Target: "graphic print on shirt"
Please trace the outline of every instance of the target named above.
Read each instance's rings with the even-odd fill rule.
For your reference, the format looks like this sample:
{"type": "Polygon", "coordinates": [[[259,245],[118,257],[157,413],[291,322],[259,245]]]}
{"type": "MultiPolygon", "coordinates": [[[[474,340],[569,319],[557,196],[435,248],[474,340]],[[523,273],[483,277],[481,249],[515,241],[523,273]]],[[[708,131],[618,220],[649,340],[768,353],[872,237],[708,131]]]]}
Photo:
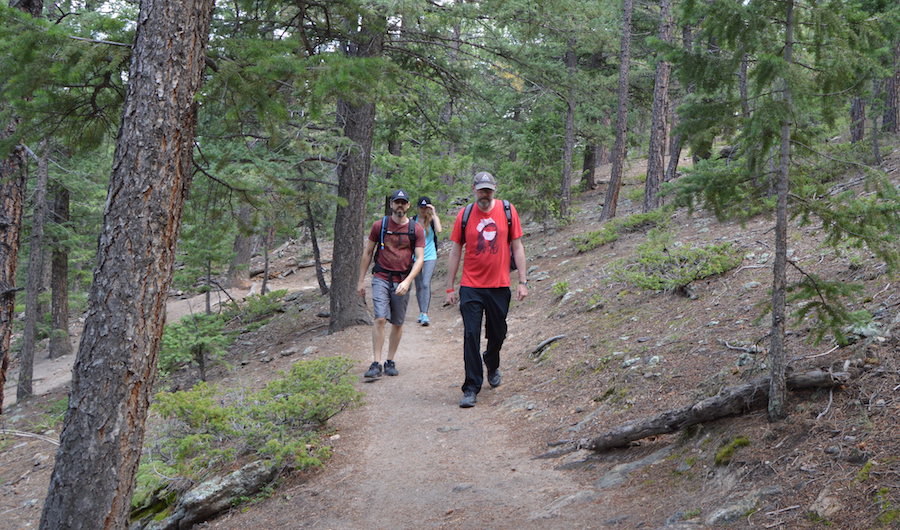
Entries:
{"type": "Polygon", "coordinates": [[[481,220],[476,227],[478,234],[478,241],[476,249],[476,256],[486,252],[492,254],[496,254],[498,250],[496,238],[498,229],[496,224],[493,219],[489,217],[481,220]]]}

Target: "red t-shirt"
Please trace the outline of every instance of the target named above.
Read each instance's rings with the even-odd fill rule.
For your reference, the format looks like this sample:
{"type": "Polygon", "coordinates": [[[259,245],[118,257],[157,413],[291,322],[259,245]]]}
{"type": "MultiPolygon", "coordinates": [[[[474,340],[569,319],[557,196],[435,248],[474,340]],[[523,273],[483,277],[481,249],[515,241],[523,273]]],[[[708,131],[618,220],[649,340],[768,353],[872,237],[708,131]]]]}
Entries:
{"type": "MultiPolygon", "coordinates": [[[[384,269],[396,271],[405,271],[411,268],[414,252],[409,235],[409,219],[407,223],[402,225],[395,223],[392,217],[388,217],[388,223],[387,232],[384,236],[384,248],[379,249],[382,220],[376,221],[370,231],[369,240],[375,241],[379,265],[384,269]]],[[[425,237],[423,227],[417,223],[412,223],[415,227],[415,247],[424,248],[425,244],[425,237]]],[[[385,280],[391,281],[389,273],[377,272],[375,276],[385,280]]],[[[400,282],[405,278],[407,274],[402,274],[400,282]]]]}
{"type": "MultiPolygon", "coordinates": [[[[493,209],[488,213],[482,212],[477,205],[473,205],[466,227],[461,285],[476,288],[485,288],[508,287],[510,283],[510,251],[509,241],[522,237],[522,231],[518,214],[514,206],[510,203],[511,213],[511,238],[508,234],[509,229],[502,200],[495,198],[493,209]]],[[[451,240],[463,244],[461,236],[463,209],[458,212],[452,231],[451,240]]]]}

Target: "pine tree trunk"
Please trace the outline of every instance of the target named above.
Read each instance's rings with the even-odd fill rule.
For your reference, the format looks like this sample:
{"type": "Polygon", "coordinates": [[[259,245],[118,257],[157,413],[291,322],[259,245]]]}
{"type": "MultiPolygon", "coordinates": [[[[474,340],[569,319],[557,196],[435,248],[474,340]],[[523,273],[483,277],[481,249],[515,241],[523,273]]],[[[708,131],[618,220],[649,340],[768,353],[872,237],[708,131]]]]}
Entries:
{"type": "MultiPolygon", "coordinates": [[[[883,161],[880,151],[879,140],[879,129],[877,125],[878,120],[877,115],[873,115],[871,122],[871,135],[873,158],[876,166],[881,165],[883,161]]],[[[875,109],[881,97],[882,91],[882,81],[879,79],[873,79],[873,87],[872,108],[875,109]]]]}
{"type": "MultiPolygon", "coordinates": [[[[787,209],[789,186],[791,116],[793,106],[791,88],[787,77],[783,78],[783,96],[787,112],[781,127],[780,164],[777,176],[776,191],[777,197],[775,239],[775,252],[773,270],[771,341],[769,355],[771,367],[768,413],[768,421],[779,421],[787,416],[786,356],[784,340],[785,334],[786,302],[787,229],[788,219],[787,209]]],[[[786,12],[784,60],[789,69],[792,65],[793,25],[793,0],[787,0],[786,12]]]]}
{"type": "Polygon", "coordinates": [[[748,97],[748,70],[749,58],[748,54],[743,54],[741,60],[739,71],[739,86],[740,100],[742,112],[742,117],[746,119],[750,117],[750,109],[748,97]]]}
{"type": "Polygon", "coordinates": [[[851,122],[850,126],[851,142],[856,143],[860,142],[864,139],[865,125],[865,101],[860,97],[854,97],[851,102],[850,117],[851,122]]]}
{"type": "Polygon", "coordinates": [[[618,198],[623,176],[623,169],[626,153],[628,106],[628,98],[630,62],[630,44],[632,27],[633,0],[623,0],[623,16],[618,84],[618,101],[616,123],[616,137],[614,146],[611,156],[611,169],[610,180],[600,218],[601,222],[615,217],[618,198]]]}
{"type": "MultiPolygon", "coordinates": [[[[51,263],[51,317],[52,327],[49,344],[49,357],[54,358],[72,354],[72,347],[69,330],[68,265],[68,251],[63,241],[59,238],[52,235],[50,243],[52,248],[51,263]]],[[[63,227],[69,222],[69,191],[61,184],[57,183],[50,186],[52,201],[50,217],[54,223],[63,227]]]]}
{"type": "Polygon", "coordinates": [[[900,132],[900,39],[894,43],[893,54],[893,74],[886,79],[885,88],[885,108],[882,121],[883,131],[893,133],[900,132]]]}
{"type": "MultiPolygon", "coordinates": [[[[24,148],[17,146],[0,161],[0,414],[3,409],[3,394],[8,370],[12,331],[15,314],[15,293],[21,289],[15,287],[16,272],[27,174],[27,167],[24,148]]],[[[42,0],[12,0],[9,5],[37,17],[41,14],[43,6],[42,0]]],[[[6,140],[15,135],[19,120],[15,117],[0,128],[0,140],[6,140]]]]}
{"type": "MultiPolygon", "coordinates": [[[[329,290],[324,277],[320,251],[317,239],[316,225],[310,201],[308,195],[306,195],[305,204],[308,225],[313,253],[316,276],[320,291],[323,296],[328,294],[329,290]]],[[[306,191],[306,187],[304,184],[304,191],[306,191]]]]}
{"type": "MultiPolygon", "coordinates": [[[[669,159],[665,174],[664,181],[667,182],[674,180],[677,175],[677,169],[684,141],[684,136],[681,132],[676,132],[672,140],[669,159]]],[[[690,51],[693,45],[693,40],[692,29],[689,25],[682,28],[682,43],[683,47],[686,51],[690,51]]],[[[694,89],[693,83],[689,83],[685,90],[685,95],[688,96],[693,93],[694,89]]],[[[675,122],[673,119],[672,129],[675,129],[675,122]]]]}
{"type": "MultiPolygon", "coordinates": [[[[659,207],[659,187],[664,175],[664,167],[668,111],[668,102],[669,80],[671,65],[660,56],[656,66],[652,108],[652,119],[648,152],[648,160],[643,207],[644,214],[659,207]]],[[[672,39],[672,20],[670,8],[670,0],[660,0],[660,13],[659,36],[660,40],[666,43],[670,43],[672,39]]]]}
{"type": "Polygon", "coordinates": [[[46,140],[41,147],[35,185],[33,210],[26,284],[25,316],[22,347],[19,357],[19,375],[17,391],[17,399],[20,403],[33,395],[33,368],[36,340],[36,331],[39,314],[39,295],[43,289],[44,251],[44,222],[46,215],[46,194],[49,177],[49,157],[46,140]]]}
{"type": "MultiPolygon", "coordinates": [[[[333,333],[354,325],[371,323],[364,300],[356,290],[358,269],[362,254],[366,212],[367,187],[371,162],[371,153],[375,114],[375,103],[364,99],[365,95],[361,94],[355,101],[341,100],[338,104],[338,113],[343,122],[344,134],[352,143],[351,149],[342,155],[338,168],[338,196],[347,202],[338,206],[335,219],[331,286],[329,331],[333,333]]],[[[365,20],[357,36],[358,40],[350,45],[349,54],[355,57],[377,57],[381,55],[383,43],[383,21],[365,20]]]]}
{"type": "Polygon", "coordinates": [[[596,159],[597,146],[594,144],[587,144],[584,149],[582,168],[582,178],[585,184],[585,189],[596,189],[596,184],[595,173],[597,164],[596,159]]]}
{"type": "Polygon", "coordinates": [[[144,426],[157,370],[156,365],[166,313],[166,300],[172,277],[178,232],[192,172],[192,155],[197,109],[195,97],[201,83],[214,0],[142,0],[128,75],[128,84],[114,158],[86,321],[74,368],[69,402],[40,529],[116,529],[127,528],[131,496],[144,437],[144,426]]]}
{"type": "Polygon", "coordinates": [[[252,255],[253,243],[253,235],[248,233],[248,229],[251,219],[251,207],[246,204],[242,204],[238,210],[238,230],[233,245],[233,256],[227,274],[227,281],[226,286],[232,288],[238,287],[245,288],[249,285],[249,266],[252,255]]]}
{"type": "Polygon", "coordinates": [[[575,137],[575,127],[574,123],[576,82],[575,75],[577,57],[575,53],[575,39],[570,37],[564,59],[568,78],[568,88],[566,98],[565,130],[564,138],[562,183],[561,188],[560,215],[564,220],[568,217],[571,200],[572,160],[574,155],[575,137]]]}

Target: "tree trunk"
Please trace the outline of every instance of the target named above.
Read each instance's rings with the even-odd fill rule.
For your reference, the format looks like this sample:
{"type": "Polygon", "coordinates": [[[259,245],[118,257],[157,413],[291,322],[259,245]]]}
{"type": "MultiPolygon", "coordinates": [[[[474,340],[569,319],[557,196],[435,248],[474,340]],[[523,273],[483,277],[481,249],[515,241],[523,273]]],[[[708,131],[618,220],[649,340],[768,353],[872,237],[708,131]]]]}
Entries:
{"type": "MultiPolygon", "coordinates": [[[[669,159],[664,178],[665,183],[674,180],[677,176],[677,169],[684,141],[684,135],[680,132],[676,132],[672,140],[669,159]]],[[[686,51],[690,51],[693,45],[692,29],[689,25],[682,28],[682,45],[686,51]]],[[[694,90],[694,85],[690,82],[685,89],[686,96],[692,94],[694,90]]],[[[672,129],[675,129],[675,122],[673,117],[672,129]]],[[[674,117],[678,113],[673,113],[674,117]]]]}
{"type": "MultiPolygon", "coordinates": [[[[0,161],[0,414],[3,409],[3,393],[8,369],[12,330],[15,313],[15,293],[22,288],[15,287],[16,272],[27,174],[27,167],[24,148],[17,146],[0,161]]],[[[42,0],[12,0],[9,5],[37,17],[41,15],[43,4],[42,0]]],[[[19,120],[14,117],[0,131],[0,140],[7,140],[15,135],[19,120]]]]}
{"type": "Polygon", "coordinates": [[[234,288],[246,288],[249,284],[249,266],[252,255],[253,245],[253,235],[250,231],[249,226],[251,223],[251,206],[243,203],[238,210],[238,229],[233,246],[233,256],[227,274],[227,287],[234,288]]]}
{"type": "Polygon", "coordinates": [[[596,188],[596,180],[595,175],[597,163],[596,155],[597,155],[598,146],[594,144],[587,144],[584,149],[582,169],[582,178],[585,184],[584,188],[592,190],[596,188]]]}
{"type": "Polygon", "coordinates": [[[72,354],[72,347],[69,330],[68,277],[68,251],[62,237],[55,235],[67,225],[69,220],[69,191],[60,183],[55,183],[50,186],[52,201],[50,217],[54,224],[59,225],[59,230],[51,232],[50,243],[52,251],[51,260],[51,331],[49,345],[49,357],[54,358],[72,354]]]}
{"type": "Polygon", "coordinates": [[[750,117],[750,109],[748,95],[748,70],[749,58],[748,54],[743,54],[741,60],[739,71],[739,87],[740,101],[742,112],[742,117],[746,119],[750,117]]]}
{"type": "MultiPolygon", "coordinates": [[[[320,291],[323,296],[328,294],[329,290],[325,280],[322,264],[321,255],[317,239],[316,224],[308,194],[305,197],[305,203],[308,225],[313,253],[316,276],[320,291]]],[[[306,185],[303,190],[306,191],[306,185]]]]}
{"type": "Polygon", "coordinates": [[[858,143],[864,139],[865,123],[865,101],[860,97],[854,97],[851,102],[850,117],[851,122],[850,127],[851,143],[858,143]]]}
{"type": "Polygon", "coordinates": [[[892,74],[886,79],[885,88],[885,108],[882,122],[883,130],[886,132],[895,133],[900,132],[900,39],[894,43],[893,52],[893,67],[892,74]]]}
{"type": "MultiPolygon", "coordinates": [[[[337,207],[335,220],[331,286],[329,331],[333,333],[354,325],[369,324],[370,320],[364,299],[360,297],[356,289],[359,263],[362,255],[362,240],[365,229],[367,188],[371,162],[371,153],[375,113],[375,102],[362,99],[351,101],[342,99],[338,104],[338,115],[343,121],[344,134],[352,143],[350,149],[341,156],[338,167],[338,195],[345,203],[337,207]]],[[[349,45],[348,53],[354,57],[378,57],[382,54],[384,20],[365,20],[357,35],[357,40],[349,45]]]]}
{"type": "MultiPolygon", "coordinates": [[[[693,425],[739,414],[759,408],[766,404],[769,391],[769,378],[759,378],[749,383],[724,389],[715,396],[703,400],[684,407],[667,411],[647,419],[630,421],[593,439],[581,441],[578,446],[598,452],[627,445],[631,442],[655,435],[671,433],[693,425]]],[[[851,376],[846,372],[835,373],[819,370],[789,376],[787,380],[788,387],[793,390],[831,387],[846,383],[851,376]]]]}
{"type": "Polygon", "coordinates": [[[574,123],[576,82],[575,75],[577,60],[574,47],[576,43],[574,38],[569,38],[564,60],[568,77],[568,88],[566,98],[565,131],[563,157],[563,170],[561,190],[560,213],[561,218],[566,219],[569,214],[569,208],[571,201],[572,161],[574,155],[575,137],[575,127],[574,123]]]}
{"type": "MultiPolygon", "coordinates": [[[[643,207],[644,214],[659,207],[659,186],[664,177],[664,166],[667,128],[669,79],[671,66],[660,54],[656,67],[652,108],[652,119],[648,152],[648,160],[643,207]]],[[[672,20],[670,8],[670,0],[660,0],[660,12],[659,35],[660,40],[666,43],[670,43],[672,39],[672,20]]]]}
{"type": "MultiPolygon", "coordinates": [[[[883,161],[880,151],[879,140],[879,130],[877,126],[877,115],[873,115],[871,122],[871,134],[872,148],[874,161],[876,166],[881,165],[883,161]]],[[[874,109],[880,100],[882,92],[882,81],[878,79],[873,79],[873,91],[874,93],[872,98],[873,104],[872,108],[874,109]]]]}
{"type": "MultiPolygon", "coordinates": [[[[793,103],[790,82],[786,76],[782,81],[785,106],[787,110],[781,126],[780,164],[776,180],[776,201],[775,255],[773,269],[772,306],[772,324],[770,334],[770,342],[769,360],[771,364],[768,415],[769,421],[777,421],[787,417],[786,398],[786,356],[784,340],[785,334],[785,308],[786,286],[788,202],[789,182],[791,120],[793,103]]],[[[787,0],[785,32],[784,61],[789,69],[792,65],[793,25],[794,0],[787,0]]]]}
{"type": "Polygon", "coordinates": [[[611,169],[610,180],[600,218],[601,221],[612,219],[615,215],[619,192],[622,184],[622,173],[626,154],[629,84],[628,80],[630,68],[630,47],[633,6],[633,0],[624,0],[619,72],[618,85],[618,101],[616,123],[616,137],[614,146],[611,156],[611,169]]]}
{"type": "Polygon", "coordinates": [[[26,286],[25,317],[22,346],[19,357],[20,366],[17,393],[17,399],[20,403],[33,395],[33,366],[36,342],[36,331],[39,314],[39,295],[43,289],[44,253],[44,222],[46,215],[46,195],[49,176],[49,156],[47,142],[43,141],[41,146],[35,185],[31,235],[30,239],[26,286]]]}
{"type": "Polygon", "coordinates": [[[157,370],[156,365],[166,313],[166,298],[172,279],[176,245],[185,198],[192,173],[192,154],[197,111],[195,96],[200,86],[214,0],[142,0],[128,75],[128,84],[114,158],[86,321],[74,367],[70,397],[40,529],[118,529],[128,527],[129,506],[144,437],[144,426],[157,370]]]}
{"type": "Polygon", "coordinates": [[[261,283],[260,295],[266,295],[269,291],[268,283],[270,271],[270,253],[269,249],[274,245],[275,230],[274,225],[270,225],[267,229],[264,237],[263,252],[264,260],[262,284],[261,283]]]}

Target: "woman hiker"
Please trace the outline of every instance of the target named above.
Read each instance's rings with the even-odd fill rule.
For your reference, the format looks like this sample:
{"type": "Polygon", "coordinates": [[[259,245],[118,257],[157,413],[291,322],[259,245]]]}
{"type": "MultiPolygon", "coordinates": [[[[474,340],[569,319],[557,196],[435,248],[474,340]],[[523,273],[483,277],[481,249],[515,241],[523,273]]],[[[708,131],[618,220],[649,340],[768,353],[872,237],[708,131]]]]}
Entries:
{"type": "Polygon", "coordinates": [[[431,279],[435,268],[437,257],[438,238],[437,234],[442,231],[441,223],[430,198],[426,196],[422,196],[417,200],[418,214],[412,218],[421,225],[425,234],[424,263],[421,273],[415,277],[416,296],[420,312],[417,322],[424,326],[428,326],[430,322],[428,315],[431,297],[431,279]]]}

